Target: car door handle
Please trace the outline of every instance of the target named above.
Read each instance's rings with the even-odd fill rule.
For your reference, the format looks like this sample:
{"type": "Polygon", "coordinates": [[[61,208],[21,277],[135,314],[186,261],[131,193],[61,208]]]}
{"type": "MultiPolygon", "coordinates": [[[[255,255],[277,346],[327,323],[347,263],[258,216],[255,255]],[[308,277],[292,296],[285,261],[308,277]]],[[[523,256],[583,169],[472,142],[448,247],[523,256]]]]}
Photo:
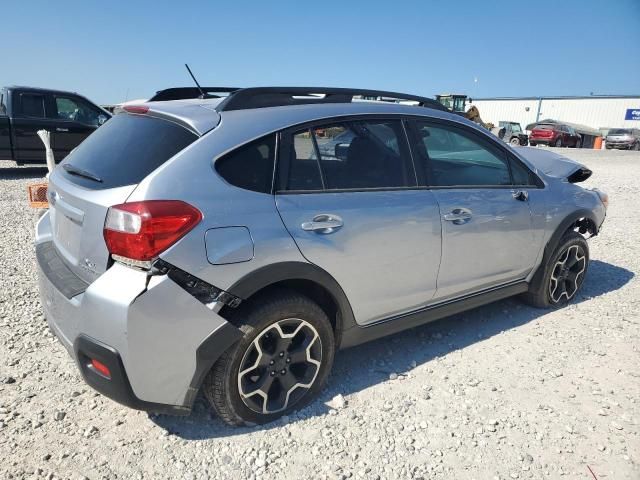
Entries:
{"type": "Polygon", "coordinates": [[[57,127],[56,130],[58,132],[67,132],[70,130],[67,128],[63,128],[57,127]]]}
{"type": "Polygon", "coordinates": [[[464,208],[455,208],[449,213],[443,216],[444,220],[453,222],[454,224],[459,225],[466,223],[471,220],[472,216],[472,212],[468,209],[464,208]]]}
{"type": "Polygon", "coordinates": [[[315,216],[312,221],[302,223],[301,228],[306,231],[311,231],[324,234],[332,233],[343,226],[343,220],[336,215],[328,214],[321,214],[315,216]]]}
{"type": "Polygon", "coordinates": [[[516,191],[512,191],[512,195],[514,199],[518,200],[523,202],[528,200],[528,192],[523,190],[518,190],[516,191]]]}

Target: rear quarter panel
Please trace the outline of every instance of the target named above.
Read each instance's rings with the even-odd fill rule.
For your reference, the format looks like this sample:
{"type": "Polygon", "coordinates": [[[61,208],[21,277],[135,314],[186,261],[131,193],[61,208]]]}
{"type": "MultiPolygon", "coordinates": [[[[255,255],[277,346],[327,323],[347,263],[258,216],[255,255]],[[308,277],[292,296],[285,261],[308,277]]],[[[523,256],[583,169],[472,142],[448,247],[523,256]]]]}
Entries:
{"type": "Polygon", "coordinates": [[[250,125],[245,125],[242,138],[237,133],[237,129],[230,123],[221,125],[188,147],[143,180],[127,201],[162,199],[180,199],[198,208],[203,214],[203,220],[189,233],[161,255],[162,259],[213,285],[226,290],[243,277],[261,267],[275,263],[289,261],[307,262],[286,230],[276,209],[273,195],[249,191],[227,184],[214,170],[214,160],[232,149],[261,135],[252,133],[250,125]],[[252,260],[213,266],[207,258],[206,231],[221,227],[246,227],[254,245],[254,254],[252,260]]]}

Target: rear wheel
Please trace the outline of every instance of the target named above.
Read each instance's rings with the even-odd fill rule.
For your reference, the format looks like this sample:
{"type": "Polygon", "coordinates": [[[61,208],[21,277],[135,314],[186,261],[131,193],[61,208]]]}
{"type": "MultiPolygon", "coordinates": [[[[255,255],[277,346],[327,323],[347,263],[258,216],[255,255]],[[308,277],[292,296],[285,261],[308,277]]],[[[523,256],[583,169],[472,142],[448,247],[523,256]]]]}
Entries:
{"type": "Polygon", "coordinates": [[[529,144],[531,146],[535,146],[538,144],[535,142],[530,141],[529,144]]]}
{"type": "Polygon", "coordinates": [[[566,304],[574,298],[581,287],[587,272],[589,260],[589,251],[587,243],[583,236],[575,232],[571,232],[565,235],[554,252],[540,268],[544,268],[541,280],[527,293],[523,297],[525,302],[539,308],[557,308],[566,304]]]}
{"type": "Polygon", "coordinates": [[[562,147],[563,145],[562,140],[563,139],[559,138],[555,141],[554,146],[557,147],[562,147]]]}
{"type": "Polygon", "coordinates": [[[633,148],[634,151],[640,151],[640,141],[636,142],[633,148]]]}
{"type": "Polygon", "coordinates": [[[241,310],[231,319],[244,333],[244,337],[221,356],[212,369],[205,381],[204,392],[211,405],[221,419],[232,425],[247,425],[267,423],[304,406],[316,396],[324,386],[333,362],[335,347],[335,342],[331,325],[325,312],[308,298],[293,292],[281,291],[251,302],[250,306],[241,310]]]}

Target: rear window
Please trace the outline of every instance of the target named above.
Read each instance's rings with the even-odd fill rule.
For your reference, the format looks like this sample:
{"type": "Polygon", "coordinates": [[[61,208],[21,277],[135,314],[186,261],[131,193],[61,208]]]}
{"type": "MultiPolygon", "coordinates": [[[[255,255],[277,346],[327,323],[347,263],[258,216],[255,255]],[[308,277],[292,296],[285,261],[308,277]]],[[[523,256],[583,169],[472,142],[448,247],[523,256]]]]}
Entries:
{"type": "Polygon", "coordinates": [[[93,189],[104,189],[136,184],[169,159],[199,138],[183,127],[171,122],[151,117],[126,114],[118,114],[99,128],[69,154],[65,163],[69,165],[68,169],[61,169],[63,175],[72,182],[93,189]],[[102,181],[93,180],[81,175],[82,171],[102,181]],[[79,172],[74,175],[71,171],[79,172]]]}
{"type": "Polygon", "coordinates": [[[535,127],[534,128],[534,129],[543,130],[553,130],[555,126],[556,125],[546,124],[540,124],[535,127]]]}
{"type": "Polygon", "coordinates": [[[45,118],[44,96],[36,94],[20,94],[21,103],[21,107],[22,115],[26,117],[39,118],[45,118]]]}

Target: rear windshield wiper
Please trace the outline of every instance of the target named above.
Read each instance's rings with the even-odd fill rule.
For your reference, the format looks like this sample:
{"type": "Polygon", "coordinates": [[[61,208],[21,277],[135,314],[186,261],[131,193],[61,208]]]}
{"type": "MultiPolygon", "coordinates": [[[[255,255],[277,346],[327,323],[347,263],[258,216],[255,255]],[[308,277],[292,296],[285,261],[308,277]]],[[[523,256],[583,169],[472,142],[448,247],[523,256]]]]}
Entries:
{"type": "Polygon", "coordinates": [[[74,166],[70,164],[64,164],[63,166],[64,170],[70,174],[79,176],[101,183],[104,181],[101,178],[92,173],[74,166]]]}

